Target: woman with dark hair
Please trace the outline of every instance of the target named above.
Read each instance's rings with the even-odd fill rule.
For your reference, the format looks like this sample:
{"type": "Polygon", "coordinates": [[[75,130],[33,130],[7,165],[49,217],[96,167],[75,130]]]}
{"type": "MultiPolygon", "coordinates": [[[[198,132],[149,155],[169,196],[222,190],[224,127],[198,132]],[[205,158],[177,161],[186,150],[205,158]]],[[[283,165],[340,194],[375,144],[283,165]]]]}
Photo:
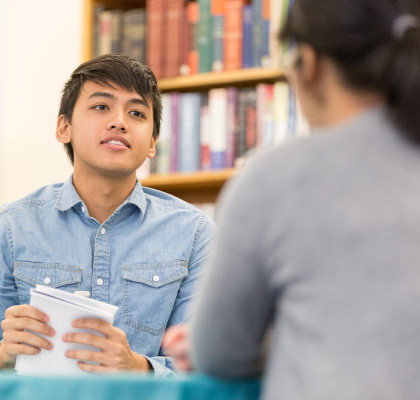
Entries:
{"type": "MultiPolygon", "coordinates": [[[[244,172],[234,179],[222,195],[217,242],[196,303],[191,324],[191,357],[195,369],[222,377],[241,378],[256,376],[264,371],[264,399],[382,399],[416,399],[420,397],[420,6],[419,0],[295,0],[281,38],[296,43],[290,74],[305,115],[314,130],[310,137],[297,139],[267,152],[248,164],[244,172]],[[271,338],[266,360],[262,349],[268,330],[271,338]]],[[[168,334],[165,344],[176,357],[181,335],[176,330],[168,334]]]]}

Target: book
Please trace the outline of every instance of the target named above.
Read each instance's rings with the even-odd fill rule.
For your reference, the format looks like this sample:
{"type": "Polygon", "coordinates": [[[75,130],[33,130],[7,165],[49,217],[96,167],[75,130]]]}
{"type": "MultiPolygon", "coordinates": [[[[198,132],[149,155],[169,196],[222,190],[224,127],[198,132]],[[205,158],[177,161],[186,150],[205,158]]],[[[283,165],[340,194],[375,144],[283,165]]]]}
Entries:
{"type": "Polygon", "coordinates": [[[191,46],[191,30],[189,18],[188,13],[188,6],[183,8],[182,17],[181,34],[180,61],[179,75],[183,76],[190,74],[189,57],[189,53],[191,46]]]}
{"type": "Polygon", "coordinates": [[[211,72],[212,68],[212,26],[211,0],[198,0],[199,8],[199,13],[198,34],[197,38],[198,42],[199,64],[199,73],[211,72]]]}
{"type": "Polygon", "coordinates": [[[180,96],[179,115],[178,150],[178,170],[181,172],[190,172],[199,170],[200,166],[200,119],[201,97],[200,93],[182,93],[180,96]]]}
{"type": "Polygon", "coordinates": [[[262,25],[261,23],[262,29],[262,36],[261,40],[262,40],[261,44],[260,63],[261,66],[266,68],[271,66],[270,49],[270,42],[269,38],[270,34],[270,0],[262,0],[262,8],[261,17],[262,25]]]}
{"type": "Polygon", "coordinates": [[[243,68],[251,68],[253,65],[253,56],[252,21],[253,12],[252,8],[252,4],[248,4],[243,6],[243,37],[242,44],[243,48],[242,52],[243,56],[242,65],[243,68]]]}
{"type": "Polygon", "coordinates": [[[165,34],[165,14],[164,9],[165,5],[163,0],[148,0],[146,3],[147,27],[147,58],[147,64],[154,73],[157,79],[162,78],[165,72],[166,59],[165,34]]]}
{"type": "Polygon", "coordinates": [[[123,28],[122,51],[138,61],[144,63],[146,62],[146,10],[140,8],[126,11],[123,16],[123,28]]]}
{"type": "Polygon", "coordinates": [[[189,32],[190,36],[189,41],[188,60],[189,74],[197,74],[199,71],[199,61],[198,38],[199,9],[199,4],[194,1],[187,3],[187,11],[189,26],[189,32]]]}
{"type": "Polygon", "coordinates": [[[253,58],[253,67],[261,67],[262,42],[263,32],[262,9],[262,0],[254,0],[252,9],[253,13],[252,20],[252,36],[253,58]]]}
{"type": "Polygon", "coordinates": [[[179,160],[178,160],[179,126],[179,111],[180,93],[176,92],[170,93],[171,103],[171,132],[170,163],[170,171],[174,172],[178,171],[179,160]]]}
{"type": "Polygon", "coordinates": [[[123,25],[123,12],[120,10],[112,10],[111,13],[111,52],[115,54],[117,53],[121,53],[122,51],[123,25]]]}
{"type": "Polygon", "coordinates": [[[111,48],[112,44],[111,33],[111,27],[112,11],[106,10],[99,13],[99,22],[100,26],[99,31],[99,55],[107,54],[111,53],[112,49],[111,48]]]}
{"type": "Polygon", "coordinates": [[[210,136],[209,146],[211,158],[211,165],[212,169],[220,169],[225,168],[225,161],[227,142],[227,107],[228,103],[227,96],[227,88],[217,88],[209,90],[209,103],[210,125],[211,138],[210,136]]]}
{"type": "Polygon", "coordinates": [[[275,122],[274,117],[274,84],[266,84],[264,87],[264,94],[262,108],[263,106],[262,115],[262,128],[263,132],[261,146],[265,147],[273,145],[274,141],[275,122]]]}
{"type": "Polygon", "coordinates": [[[212,66],[212,71],[222,71],[224,68],[224,12],[225,14],[224,5],[224,0],[212,0],[211,4],[212,22],[212,39],[213,43],[212,66]]]}
{"type": "MultiPolygon", "coordinates": [[[[282,28],[285,24],[289,13],[289,11],[293,3],[293,0],[283,0],[282,6],[281,19],[281,26],[282,28]]],[[[290,43],[286,42],[283,42],[280,47],[280,63],[284,63],[285,60],[287,60],[288,55],[290,48],[290,43]]]]}
{"type": "Polygon", "coordinates": [[[242,68],[243,24],[243,0],[225,0],[225,24],[224,47],[224,70],[230,70],[242,68]]]}
{"type": "Polygon", "coordinates": [[[174,77],[178,75],[181,64],[181,41],[183,17],[184,5],[184,0],[167,0],[165,5],[166,15],[165,23],[166,25],[165,40],[166,52],[165,77],[174,77]]]}
{"type": "Polygon", "coordinates": [[[171,119],[172,115],[171,110],[171,98],[170,94],[166,93],[162,95],[162,119],[161,123],[160,134],[157,140],[156,147],[156,155],[155,157],[156,161],[152,172],[157,173],[164,174],[170,172],[170,164],[171,142],[171,131],[172,123],[171,119]]]}
{"type": "Polygon", "coordinates": [[[274,120],[275,128],[274,133],[273,144],[277,144],[285,140],[288,134],[288,117],[289,97],[289,93],[288,84],[283,81],[281,82],[276,82],[274,85],[274,120]]]}
{"type": "Polygon", "coordinates": [[[227,105],[226,138],[225,168],[233,168],[235,159],[235,143],[237,134],[238,126],[238,113],[237,109],[238,97],[238,89],[235,87],[229,87],[227,90],[227,105]]]}
{"type": "Polygon", "coordinates": [[[237,133],[235,137],[235,167],[241,166],[247,151],[246,134],[246,115],[247,95],[248,91],[253,89],[245,88],[243,89],[239,89],[238,93],[237,108],[238,122],[238,126],[237,133]]]}
{"type": "Polygon", "coordinates": [[[92,40],[92,53],[93,57],[96,57],[100,55],[99,45],[100,37],[100,15],[105,8],[103,5],[96,5],[93,9],[93,19],[92,40]]]}
{"type": "Polygon", "coordinates": [[[54,338],[46,337],[41,334],[37,335],[44,337],[54,345],[53,349],[48,351],[42,349],[40,353],[36,355],[18,355],[15,367],[19,375],[62,374],[81,374],[85,373],[77,367],[77,360],[65,358],[65,351],[75,349],[82,350],[99,351],[94,347],[80,344],[68,343],[63,342],[61,338],[64,334],[71,333],[93,333],[100,336],[101,334],[92,330],[73,328],[70,323],[76,319],[87,318],[100,319],[112,324],[116,313],[118,309],[116,306],[54,288],[38,285],[30,291],[31,296],[30,305],[49,315],[49,324],[56,332],[54,338]]]}
{"type": "Polygon", "coordinates": [[[281,45],[279,39],[279,35],[280,31],[283,26],[284,22],[282,16],[283,6],[286,1],[288,4],[288,0],[270,0],[270,6],[269,39],[270,66],[274,68],[281,66],[281,45]]]}
{"type": "Polygon", "coordinates": [[[210,129],[210,120],[208,100],[208,93],[203,93],[201,96],[200,124],[200,169],[205,170],[211,169],[210,141],[211,134],[210,129]]]}
{"type": "Polygon", "coordinates": [[[256,147],[261,147],[263,142],[264,128],[264,117],[265,95],[267,84],[261,83],[256,85],[256,139],[255,141],[256,147]]]}
{"type": "Polygon", "coordinates": [[[289,96],[288,113],[288,135],[290,136],[294,136],[296,135],[297,125],[297,110],[295,94],[291,85],[288,85],[289,96]]]}
{"type": "Polygon", "coordinates": [[[256,112],[256,92],[255,88],[247,90],[246,105],[246,142],[247,150],[253,149],[257,145],[256,128],[257,119],[256,112]]]}

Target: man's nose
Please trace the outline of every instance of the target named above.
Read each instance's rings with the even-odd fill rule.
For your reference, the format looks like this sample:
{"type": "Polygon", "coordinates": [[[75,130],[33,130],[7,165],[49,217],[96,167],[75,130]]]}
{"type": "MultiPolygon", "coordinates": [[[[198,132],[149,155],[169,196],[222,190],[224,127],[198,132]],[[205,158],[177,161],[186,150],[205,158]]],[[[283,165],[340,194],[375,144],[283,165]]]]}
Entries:
{"type": "Polygon", "coordinates": [[[128,126],[123,113],[121,112],[115,112],[110,120],[110,121],[107,125],[107,129],[112,130],[120,130],[124,132],[127,132],[128,128],[128,126]]]}

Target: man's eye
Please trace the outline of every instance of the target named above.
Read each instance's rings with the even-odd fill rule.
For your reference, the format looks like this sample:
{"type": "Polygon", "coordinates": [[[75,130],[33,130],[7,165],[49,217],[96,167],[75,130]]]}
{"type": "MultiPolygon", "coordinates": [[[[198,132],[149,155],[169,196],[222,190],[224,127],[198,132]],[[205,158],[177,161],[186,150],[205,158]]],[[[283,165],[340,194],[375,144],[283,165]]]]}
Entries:
{"type": "Polygon", "coordinates": [[[105,105],[97,105],[93,107],[95,108],[93,109],[101,110],[105,110],[109,108],[105,105]]]}
{"type": "Polygon", "coordinates": [[[130,112],[133,116],[138,117],[145,118],[145,117],[144,113],[143,113],[139,111],[132,111],[130,112]]]}

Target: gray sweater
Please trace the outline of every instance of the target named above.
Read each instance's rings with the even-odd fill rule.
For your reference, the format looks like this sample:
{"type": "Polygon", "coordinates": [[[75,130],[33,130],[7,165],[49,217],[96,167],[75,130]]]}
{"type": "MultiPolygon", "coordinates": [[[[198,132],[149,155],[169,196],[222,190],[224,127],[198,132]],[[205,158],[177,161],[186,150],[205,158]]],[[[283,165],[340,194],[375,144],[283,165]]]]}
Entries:
{"type": "Polygon", "coordinates": [[[376,108],[361,114],[342,125],[316,132],[311,137],[292,141],[270,151],[248,164],[245,171],[234,179],[222,196],[217,243],[193,311],[192,326],[192,356],[197,369],[221,377],[235,378],[256,376],[264,371],[264,399],[357,400],[420,399],[420,148],[406,140],[387,119],[385,108],[376,108]],[[272,334],[266,364],[262,358],[263,339],[270,326],[272,334]]]}

